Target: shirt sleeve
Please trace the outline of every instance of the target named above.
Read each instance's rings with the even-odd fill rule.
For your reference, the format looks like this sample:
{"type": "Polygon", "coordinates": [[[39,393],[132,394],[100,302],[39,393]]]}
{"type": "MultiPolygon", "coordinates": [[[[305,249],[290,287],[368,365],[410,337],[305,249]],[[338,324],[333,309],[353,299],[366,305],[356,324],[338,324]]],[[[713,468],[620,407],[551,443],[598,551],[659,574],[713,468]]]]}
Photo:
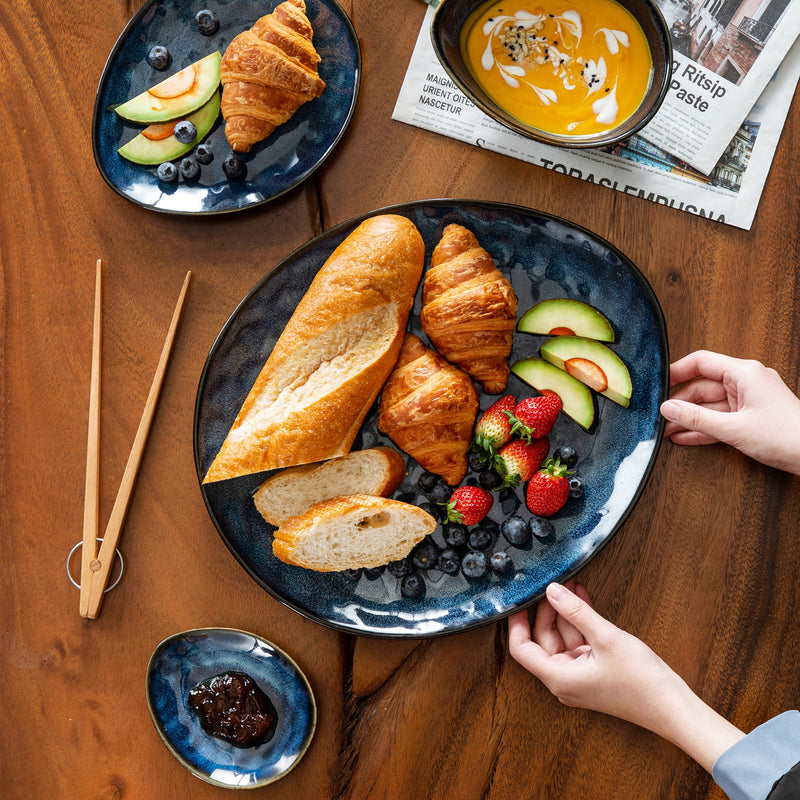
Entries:
{"type": "Polygon", "coordinates": [[[766,800],[776,782],[800,761],[800,712],[794,710],[785,712],[761,725],[720,755],[712,767],[712,778],[731,800],[766,800]]]}

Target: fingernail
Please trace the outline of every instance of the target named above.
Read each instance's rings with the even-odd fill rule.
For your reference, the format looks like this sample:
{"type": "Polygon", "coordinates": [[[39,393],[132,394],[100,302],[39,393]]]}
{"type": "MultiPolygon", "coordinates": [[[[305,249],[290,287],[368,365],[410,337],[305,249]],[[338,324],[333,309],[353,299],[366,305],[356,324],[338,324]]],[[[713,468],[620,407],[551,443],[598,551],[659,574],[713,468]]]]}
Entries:
{"type": "Polygon", "coordinates": [[[661,413],[668,421],[678,421],[680,417],[680,408],[676,403],[669,401],[665,401],[660,408],[661,413]]]}
{"type": "Polygon", "coordinates": [[[547,594],[554,599],[558,599],[564,596],[566,592],[566,590],[563,586],[558,583],[553,582],[549,584],[547,588],[547,594]]]}

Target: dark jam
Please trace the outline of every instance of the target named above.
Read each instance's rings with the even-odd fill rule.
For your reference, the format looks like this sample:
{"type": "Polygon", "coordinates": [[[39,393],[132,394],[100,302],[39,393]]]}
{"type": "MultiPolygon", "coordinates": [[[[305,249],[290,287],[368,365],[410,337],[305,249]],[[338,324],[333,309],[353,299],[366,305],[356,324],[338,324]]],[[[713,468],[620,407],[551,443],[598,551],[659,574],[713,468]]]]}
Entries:
{"type": "Polygon", "coordinates": [[[239,672],[226,672],[203,681],[188,692],[189,704],[198,716],[204,731],[237,747],[246,748],[257,746],[269,741],[274,734],[277,722],[277,714],[273,704],[250,676],[239,672]]]}

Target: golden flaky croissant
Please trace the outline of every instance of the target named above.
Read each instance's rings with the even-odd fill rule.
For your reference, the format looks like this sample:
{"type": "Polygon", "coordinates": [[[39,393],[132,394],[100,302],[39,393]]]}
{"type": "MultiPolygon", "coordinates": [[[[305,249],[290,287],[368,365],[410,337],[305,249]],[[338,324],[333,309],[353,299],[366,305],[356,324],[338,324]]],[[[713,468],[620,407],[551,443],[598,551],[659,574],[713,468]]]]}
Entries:
{"type": "Polygon", "coordinates": [[[477,394],[470,378],[411,333],[406,333],[397,363],[383,388],[379,408],[378,427],[402,450],[414,458],[426,469],[443,477],[448,484],[457,485],[464,477],[468,468],[467,453],[479,404],[477,394]]]}
{"type": "Polygon", "coordinates": [[[239,34],[231,41],[222,58],[220,72],[223,88],[221,108],[225,123],[225,135],[233,150],[242,153],[248,152],[252,145],[266,138],[275,128],[288,120],[302,104],[319,96],[325,88],[325,83],[316,72],[320,58],[312,43],[313,30],[305,12],[304,0],[285,0],[272,13],[262,17],[251,28],[239,34]]]}
{"type": "Polygon", "coordinates": [[[511,285],[496,267],[491,257],[479,244],[474,234],[463,226],[452,224],[445,227],[442,238],[433,251],[431,265],[424,279],[420,319],[423,329],[440,353],[482,384],[484,391],[495,394],[505,390],[509,372],[508,359],[511,352],[516,321],[517,300],[511,285]]]}

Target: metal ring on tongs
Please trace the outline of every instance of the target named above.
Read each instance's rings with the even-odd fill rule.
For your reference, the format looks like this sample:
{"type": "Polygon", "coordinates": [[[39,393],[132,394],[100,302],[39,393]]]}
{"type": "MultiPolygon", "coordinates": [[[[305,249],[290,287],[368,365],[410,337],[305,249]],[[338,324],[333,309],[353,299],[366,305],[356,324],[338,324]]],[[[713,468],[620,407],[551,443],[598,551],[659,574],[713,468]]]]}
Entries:
{"type": "MultiPolygon", "coordinates": [[[[119,573],[114,581],[104,589],[104,593],[110,591],[118,585],[121,579],[124,569],[124,561],[121,553],[119,549],[115,547],[115,551],[119,564],[119,573]]],[[[70,551],[67,558],[66,569],[68,577],[73,586],[79,589],[81,588],[80,583],[76,582],[71,573],[70,566],[72,557],[77,550],[82,547],[83,542],[79,541],[70,551]]],[[[103,538],[97,538],[97,542],[102,542],[103,538]]]]}

